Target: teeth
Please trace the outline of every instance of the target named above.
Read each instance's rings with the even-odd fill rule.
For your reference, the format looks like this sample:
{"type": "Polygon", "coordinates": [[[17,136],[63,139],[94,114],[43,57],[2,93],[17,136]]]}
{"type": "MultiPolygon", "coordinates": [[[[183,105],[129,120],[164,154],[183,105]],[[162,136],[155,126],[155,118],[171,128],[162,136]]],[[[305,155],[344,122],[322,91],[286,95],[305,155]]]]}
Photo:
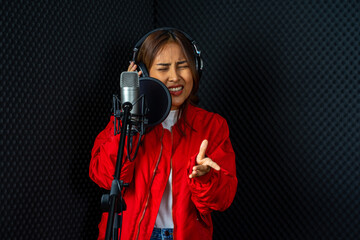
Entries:
{"type": "Polygon", "coordinates": [[[176,91],[180,91],[182,89],[181,85],[180,87],[173,88],[169,88],[169,91],[176,92],[176,91]]]}

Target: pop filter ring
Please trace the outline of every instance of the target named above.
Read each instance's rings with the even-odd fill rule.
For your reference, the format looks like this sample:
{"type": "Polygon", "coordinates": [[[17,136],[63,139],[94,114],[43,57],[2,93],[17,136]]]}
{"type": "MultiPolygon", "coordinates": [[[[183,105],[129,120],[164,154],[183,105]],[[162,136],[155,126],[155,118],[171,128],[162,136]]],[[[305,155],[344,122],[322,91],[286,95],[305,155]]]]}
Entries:
{"type": "Polygon", "coordinates": [[[149,108],[148,120],[148,124],[146,124],[146,127],[152,127],[157,125],[163,122],[167,117],[170,112],[172,103],[170,93],[167,87],[162,82],[157,79],[149,77],[140,77],[139,79],[140,91],[140,95],[144,95],[145,97],[146,106],[145,107],[149,108]],[[163,105],[160,103],[166,103],[163,105]]]}
{"type": "MultiPolygon", "coordinates": [[[[132,140],[128,141],[127,147],[128,157],[129,161],[133,161],[136,157],[142,136],[145,134],[145,129],[150,128],[157,125],[161,123],[166,119],[170,112],[172,103],[171,96],[169,91],[167,87],[162,82],[157,79],[149,77],[139,77],[140,97],[133,104],[135,105],[141,98],[141,115],[131,115],[139,117],[137,124],[134,121],[136,132],[140,134],[136,148],[135,153],[131,157],[132,149],[132,140]]],[[[130,134],[130,130],[127,134],[131,140],[134,133],[130,134]]]]}

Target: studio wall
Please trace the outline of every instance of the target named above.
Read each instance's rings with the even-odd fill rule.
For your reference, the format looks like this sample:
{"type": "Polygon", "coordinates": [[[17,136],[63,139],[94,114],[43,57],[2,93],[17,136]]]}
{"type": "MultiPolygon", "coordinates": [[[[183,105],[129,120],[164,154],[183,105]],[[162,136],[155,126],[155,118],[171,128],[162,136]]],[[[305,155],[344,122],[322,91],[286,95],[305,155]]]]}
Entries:
{"type": "Polygon", "coordinates": [[[227,119],[236,156],[238,189],[233,205],[224,212],[213,212],[214,239],[357,239],[359,235],[360,143],[360,81],[359,26],[360,4],[356,1],[203,1],[155,0],[151,1],[1,1],[1,44],[0,119],[1,233],[2,239],[97,239],[97,225],[100,220],[100,197],[104,191],[91,181],[88,174],[91,149],[96,136],[106,125],[111,114],[112,94],[118,93],[120,72],[126,70],[133,46],[139,38],[154,27],[171,26],[181,29],[197,40],[205,65],[200,87],[200,106],[210,111],[217,112],[227,119]]]}
{"type": "Polygon", "coordinates": [[[355,1],[189,1],[168,1],[158,0],[156,4],[156,25],[177,27],[187,32],[198,42],[205,64],[200,90],[200,106],[223,115],[229,123],[232,141],[237,157],[238,192],[232,206],[223,213],[214,213],[214,239],[353,239],[359,237],[359,198],[360,176],[359,172],[360,126],[360,89],[359,21],[360,3],[355,1]]]}
{"type": "Polygon", "coordinates": [[[98,234],[97,225],[101,218],[100,201],[102,190],[89,179],[89,165],[93,143],[96,136],[106,125],[110,118],[113,94],[119,92],[119,75],[127,67],[135,41],[152,28],[153,3],[149,1],[137,1],[144,7],[139,15],[138,5],[130,1],[1,1],[1,158],[0,168],[1,184],[1,239],[96,239],[98,234]]]}

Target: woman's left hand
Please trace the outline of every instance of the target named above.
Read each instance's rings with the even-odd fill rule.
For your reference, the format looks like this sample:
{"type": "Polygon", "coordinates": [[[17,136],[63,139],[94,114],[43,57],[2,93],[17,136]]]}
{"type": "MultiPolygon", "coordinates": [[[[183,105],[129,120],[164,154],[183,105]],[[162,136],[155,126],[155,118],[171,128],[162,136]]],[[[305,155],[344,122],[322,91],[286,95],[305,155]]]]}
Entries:
{"type": "Polygon", "coordinates": [[[202,176],[206,174],[210,171],[211,168],[213,168],[218,171],[220,170],[220,168],[218,164],[211,159],[205,156],[205,153],[208,145],[208,141],[207,140],[203,140],[203,141],[201,144],[199,152],[196,159],[196,163],[199,165],[194,166],[193,169],[192,173],[189,176],[189,178],[192,178],[202,176]]]}

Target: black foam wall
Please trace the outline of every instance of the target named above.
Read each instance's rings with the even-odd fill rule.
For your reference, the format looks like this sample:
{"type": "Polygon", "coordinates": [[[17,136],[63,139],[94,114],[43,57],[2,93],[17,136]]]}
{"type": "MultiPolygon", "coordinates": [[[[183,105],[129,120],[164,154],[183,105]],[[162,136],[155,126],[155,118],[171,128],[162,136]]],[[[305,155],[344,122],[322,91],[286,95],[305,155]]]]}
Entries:
{"type": "Polygon", "coordinates": [[[130,1],[1,1],[1,110],[1,161],[0,166],[1,186],[1,239],[96,239],[98,232],[97,226],[101,216],[100,205],[101,189],[89,179],[88,173],[91,150],[96,136],[106,125],[109,120],[113,94],[119,92],[119,77],[121,72],[126,69],[132,54],[132,47],[143,34],[154,27],[152,22],[153,6],[152,1],[139,1],[137,5],[130,1]],[[143,5],[142,9],[138,10],[138,4],[143,5]]]}
{"type": "Polygon", "coordinates": [[[172,26],[182,29],[196,39],[202,52],[205,64],[200,90],[200,106],[219,113],[227,119],[230,126],[232,143],[237,156],[237,175],[239,182],[237,195],[230,209],[222,213],[213,213],[215,239],[359,239],[360,168],[360,84],[359,25],[360,5],[358,1],[186,1],[172,1],[158,0],[156,4],[156,26],[172,26]]]}
{"type": "Polygon", "coordinates": [[[90,153],[95,137],[108,123],[113,93],[117,93],[119,75],[127,67],[133,45],[142,35],[154,27],[169,26],[180,28],[197,40],[205,62],[200,89],[201,106],[211,111],[218,112],[228,120],[232,141],[237,157],[238,192],[231,208],[222,213],[213,212],[214,239],[357,239],[359,235],[359,210],[360,88],[359,21],[360,4],[356,1],[177,1],[154,0],[150,1],[113,1],[104,3],[100,1],[1,1],[0,10],[1,22],[0,141],[1,239],[96,239],[98,233],[97,226],[100,220],[100,198],[103,191],[87,177],[90,153]]]}

